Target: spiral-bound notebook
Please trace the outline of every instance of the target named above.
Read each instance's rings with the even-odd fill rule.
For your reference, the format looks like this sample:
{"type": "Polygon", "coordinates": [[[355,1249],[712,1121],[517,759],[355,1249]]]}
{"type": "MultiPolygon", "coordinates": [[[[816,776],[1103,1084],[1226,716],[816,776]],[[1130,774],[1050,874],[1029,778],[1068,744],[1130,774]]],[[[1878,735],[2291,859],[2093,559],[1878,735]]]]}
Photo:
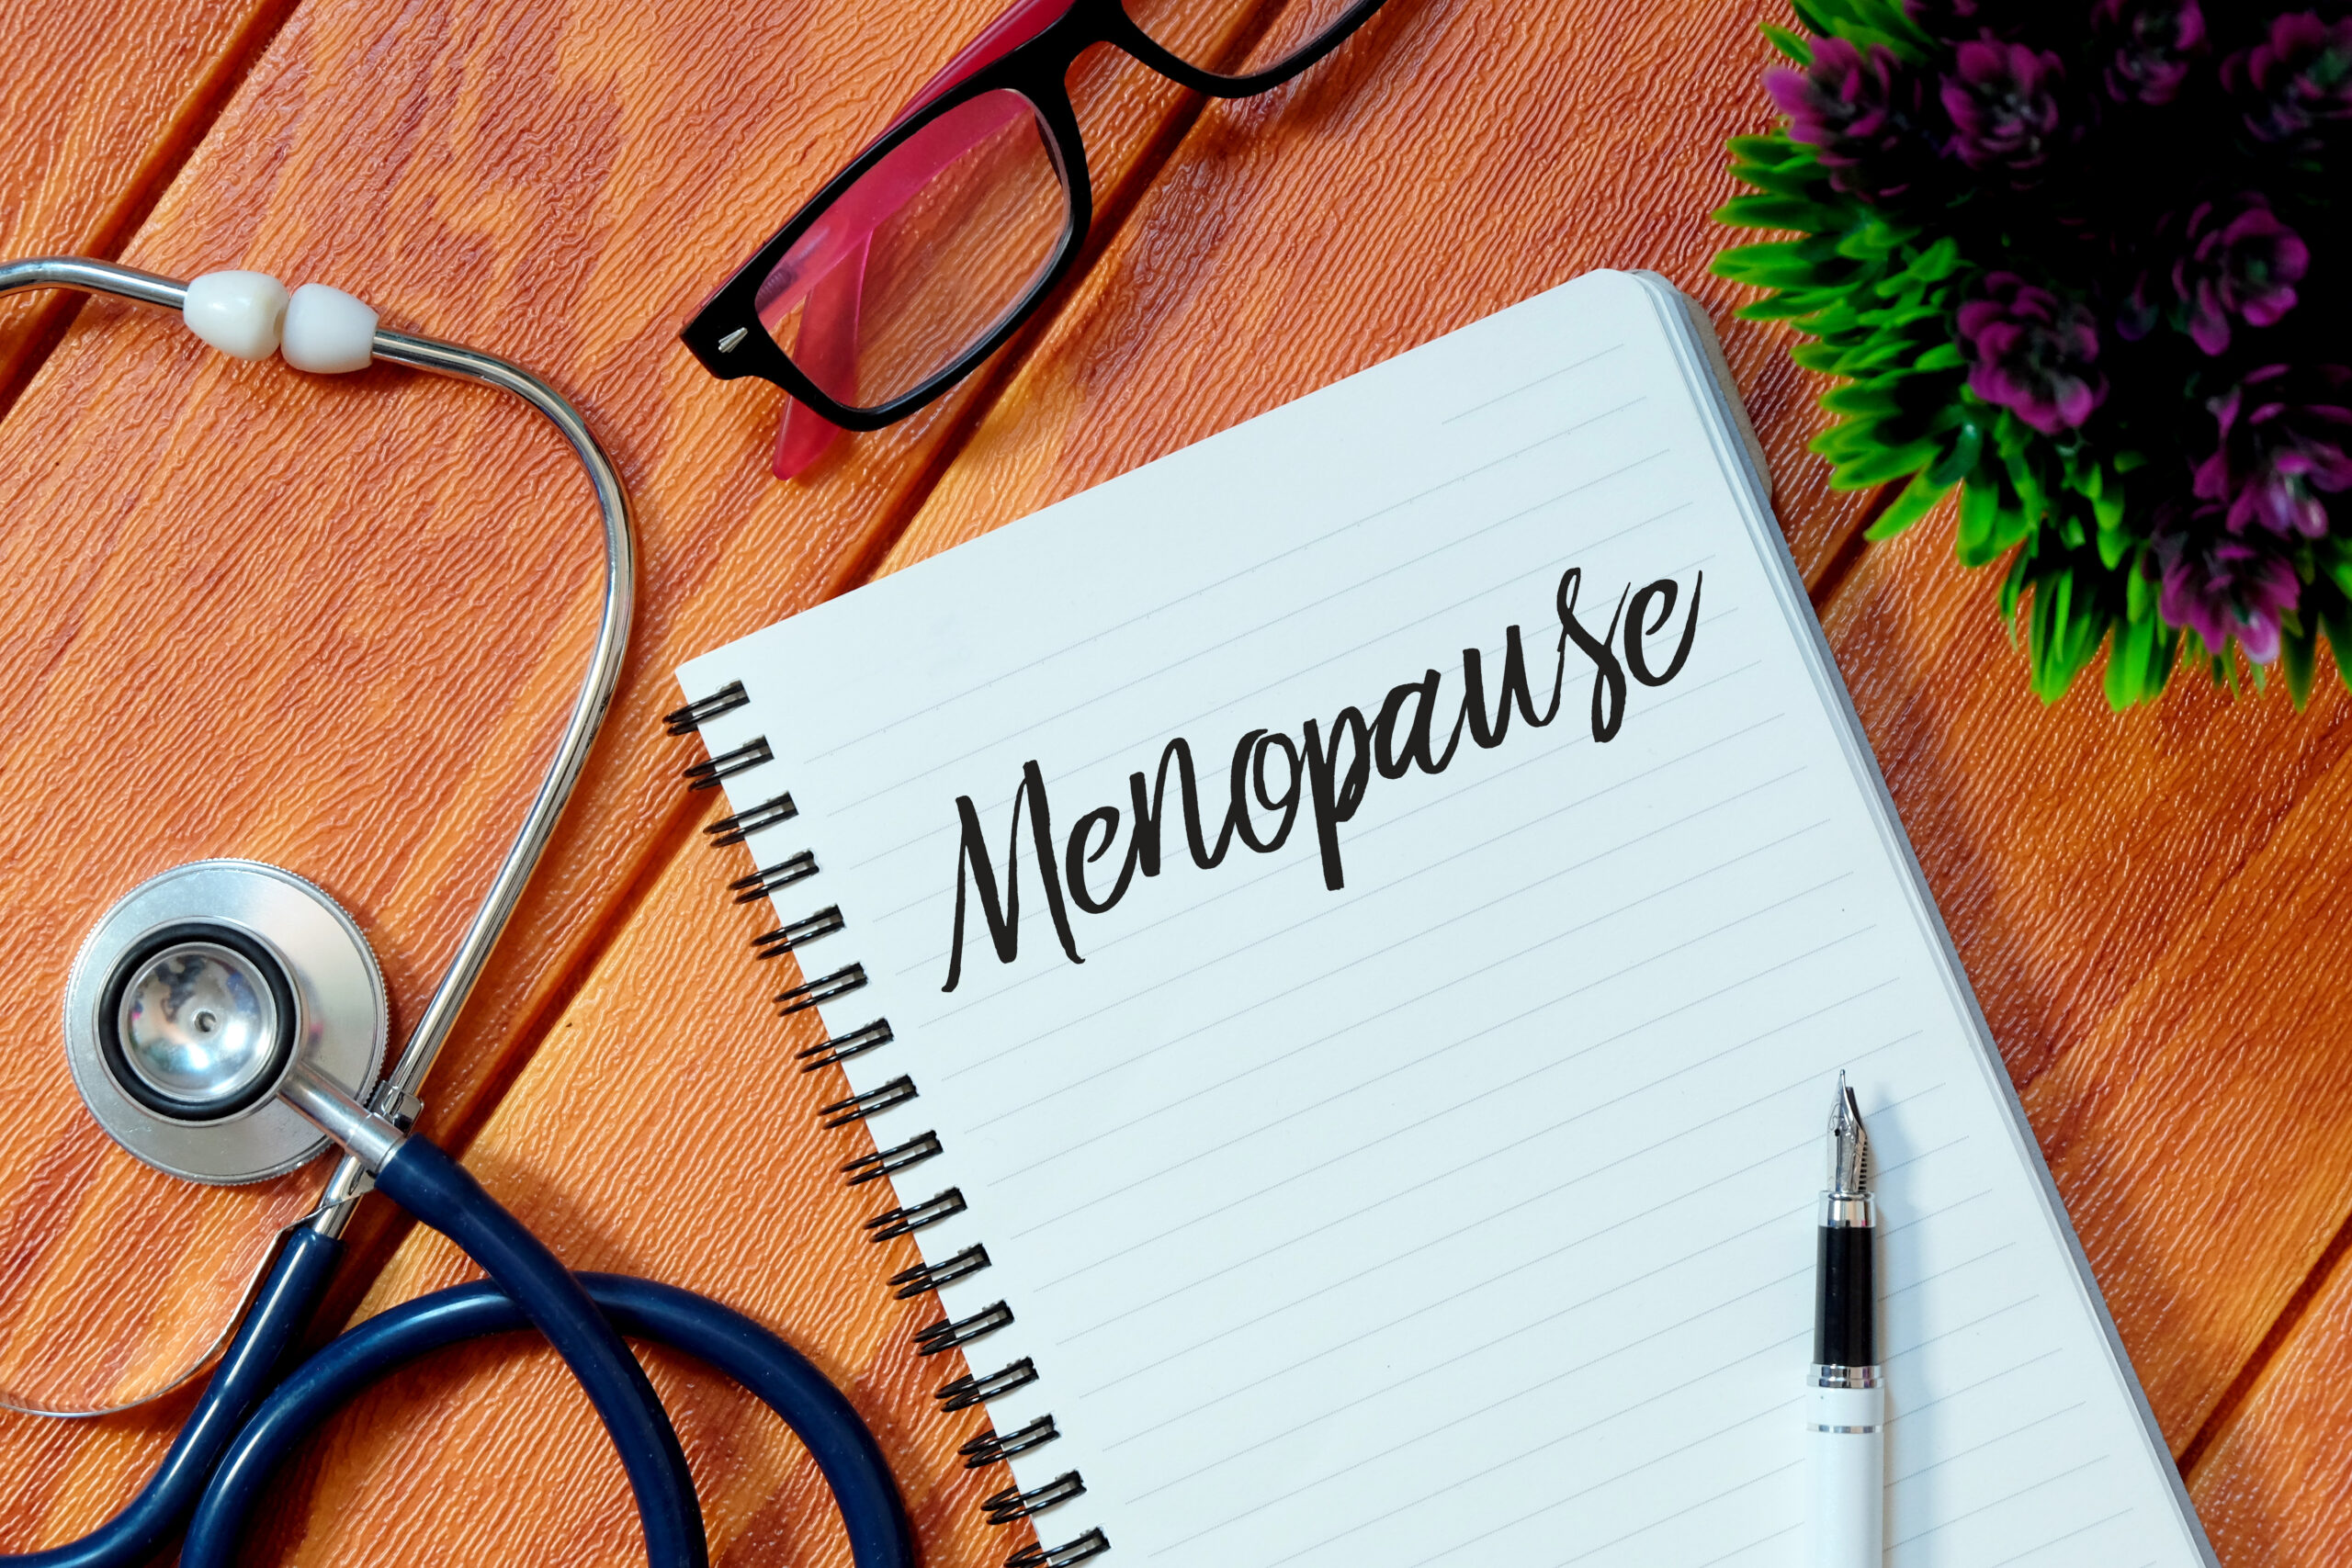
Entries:
{"type": "Polygon", "coordinates": [[[688,664],[679,676],[710,753],[694,776],[728,793],[712,896],[741,871],[774,900],[777,1006],[819,1011],[848,1089],[828,1113],[874,1201],[876,1237],[912,1233],[924,1260],[893,1287],[934,1298],[942,1403],[987,1408],[974,1462],[1007,1458],[1016,1483],[989,1501],[1016,1563],[1216,1564],[1218,1568],[1797,1564],[1806,1538],[1800,1393],[1809,1353],[1815,1213],[1835,1073],[1850,1073],[1882,1156],[1890,1564],[2160,1568],[2212,1562],[1923,884],[1774,522],[1759,462],[1702,321],[1657,278],[1596,273],[688,664]]]}

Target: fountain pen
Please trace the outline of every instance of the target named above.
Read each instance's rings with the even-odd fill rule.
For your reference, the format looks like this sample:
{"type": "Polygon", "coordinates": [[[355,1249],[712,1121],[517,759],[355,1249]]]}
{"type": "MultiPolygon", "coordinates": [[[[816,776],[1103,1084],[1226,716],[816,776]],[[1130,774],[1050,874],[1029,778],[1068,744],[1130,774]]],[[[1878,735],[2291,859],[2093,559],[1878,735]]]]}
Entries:
{"type": "Polygon", "coordinates": [[[1818,1230],[1815,1328],[1808,1401],[1809,1446],[1813,1450],[1815,1568],[1882,1568],[1883,1527],[1883,1392],[1876,1349],[1874,1256],[1876,1219],[1871,1145],[1856,1099],[1841,1070],[1830,1125],[1830,1187],[1822,1196],[1818,1230]]]}

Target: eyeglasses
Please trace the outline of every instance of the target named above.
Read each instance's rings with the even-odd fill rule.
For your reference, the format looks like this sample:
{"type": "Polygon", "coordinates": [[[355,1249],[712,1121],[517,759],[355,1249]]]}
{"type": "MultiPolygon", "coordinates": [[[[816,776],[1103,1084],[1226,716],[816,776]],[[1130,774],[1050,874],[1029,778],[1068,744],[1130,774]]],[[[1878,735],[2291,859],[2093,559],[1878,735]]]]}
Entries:
{"type": "Polygon", "coordinates": [[[1160,74],[1201,94],[1227,98],[1261,94],[1292,79],[1361,26],[1385,0],[1016,0],[903,108],[892,123],[707,299],[680,336],[705,367],[722,379],[753,375],[781,387],[792,399],[775,447],[775,472],[788,479],[815,461],[841,429],[876,430],[909,416],[940,396],[1005,343],[1075,265],[1091,220],[1091,194],[1080,133],[1065,81],[1079,53],[1106,42],[1160,74]]]}

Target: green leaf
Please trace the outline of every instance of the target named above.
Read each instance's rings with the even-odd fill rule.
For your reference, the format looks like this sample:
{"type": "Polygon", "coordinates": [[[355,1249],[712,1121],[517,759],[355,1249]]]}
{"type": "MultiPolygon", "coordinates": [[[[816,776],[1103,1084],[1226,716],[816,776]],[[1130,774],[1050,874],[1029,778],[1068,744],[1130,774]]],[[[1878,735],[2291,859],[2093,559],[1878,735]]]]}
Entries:
{"type": "Polygon", "coordinates": [[[1835,188],[1823,169],[1812,163],[1794,163],[1775,167],[1736,163],[1730,167],[1734,177],[1758,189],[1785,196],[1810,199],[1828,204],[1836,199],[1835,188]]]}
{"type": "Polygon", "coordinates": [[[1955,538],[1955,554],[1962,563],[1973,570],[1988,564],[1999,555],[1993,544],[2002,503],[2001,485],[1971,476],[1962,491],[1958,528],[1955,538]]]}
{"type": "Polygon", "coordinates": [[[1817,255],[1810,241],[1758,243],[1726,249],[1715,255],[1710,270],[1727,279],[1764,287],[1784,288],[1806,288],[1841,286],[1850,269],[1833,256],[1817,255]]]}
{"type": "Polygon", "coordinates": [[[2318,618],[2290,615],[2284,623],[2279,662],[2292,704],[2300,713],[2307,706],[2312,688],[2317,653],[2318,618]]]}
{"type": "Polygon", "coordinates": [[[2126,573],[2126,616],[2133,622],[2156,619],[2157,582],[2145,569],[2144,555],[2135,558],[2126,573]]]}
{"type": "Polygon", "coordinates": [[[1951,480],[1938,485],[1928,482],[1928,475],[1922,473],[1913,477],[1884,512],[1868,528],[1865,537],[1876,541],[1893,537],[1924,516],[1950,491],[1951,480]]]}
{"type": "Polygon", "coordinates": [[[2034,553],[2030,547],[2017,553],[2006,576],[1997,601],[2000,613],[2007,625],[2014,643],[2018,632],[2018,618],[2023,592],[2030,577],[2034,553]]]}
{"type": "Polygon", "coordinates": [[[1813,54],[1809,42],[1799,35],[1770,23],[1759,25],[1759,29],[1780,52],[1800,66],[1810,66],[1813,62],[1813,54]]]}
{"type": "Polygon", "coordinates": [[[1871,416],[1898,416],[1903,411],[1896,394],[1895,378],[1874,380],[1854,382],[1831,389],[1819,399],[1821,408],[1833,412],[1871,416]]]}
{"type": "Polygon", "coordinates": [[[2109,643],[2109,660],[2104,679],[2104,694],[2112,711],[2120,713],[2153,694],[2146,687],[2146,676],[2156,629],[2152,620],[2128,620],[2115,628],[2109,643]]]}
{"type": "Polygon", "coordinates": [[[1837,14],[1826,9],[1819,0],[1790,0],[1792,10],[1807,29],[1818,37],[1833,36],[1837,31],[1834,18],[1837,14]]]}
{"type": "Polygon", "coordinates": [[[1994,426],[1995,448],[2004,459],[2014,459],[2023,452],[2034,434],[2031,429],[2015,417],[2013,411],[2004,408],[1998,411],[1994,426]]]}
{"type": "Polygon", "coordinates": [[[1870,489],[1916,473],[1940,454],[1937,442],[1917,441],[1895,446],[1883,447],[1839,466],[1831,479],[1832,488],[1847,490],[1870,489]]]}
{"type": "MultiPolygon", "coordinates": [[[[2001,450],[2009,487],[2016,495],[2022,512],[2030,521],[2038,523],[2046,518],[2051,511],[2046,491],[2021,446],[2018,451],[2001,450]]],[[[2007,411],[2003,410],[2004,422],[2007,423],[2007,411]]],[[[2001,444],[1996,434],[1996,447],[2001,444]]]]}
{"type": "Polygon", "coordinates": [[[1843,229],[1851,220],[1850,210],[1840,210],[1804,197],[1778,195],[1736,196],[1712,214],[1715,221],[1730,226],[1768,230],[1823,232],[1843,229]]]}
{"type": "Polygon", "coordinates": [[[1940,488],[1947,488],[1973,471],[1977,466],[1983,449],[1983,434],[1980,426],[1971,419],[1962,423],[1953,443],[1924,476],[1929,482],[1940,488]]]}
{"type": "Polygon", "coordinates": [[[1911,261],[1906,269],[1913,276],[1930,282],[1939,282],[1950,278],[1962,265],[1962,258],[1957,240],[1948,234],[1928,247],[1911,261]]]}
{"type": "Polygon", "coordinates": [[[1781,166],[1793,163],[1815,163],[1814,150],[1806,144],[1798,142],[1781,131],[1760,135],[1737,136],[1727,139],[1726,149],[1734,158],[1768,166],[1781,166]]]}
{"type": "Polygon", "coordinates": [[[2332,557],[2322,563],[2321,569],[2338,590],[2348,597],[2352,597],[2352,552],[2338,547],[2334,550],[2332,557]]]}
{"type": "Polygon", "coordinates": [[[1784,295],[1754,301],[1738,308],[1734,313],[1737,319],[1753,321],[1791,321],[1814,315],[1818,308],[1812,300],[1802,296],[1784,295]]]}
{"type": "Polygon", "coordinates": [[[1934,372],[1964,369],[1967,363],[1962,351],[1956,344],[1946,341],[1935,344],[1922,353],[1915,362],[1915,367],[1923,372],[1934,372]]]}
{"type": "Polygon", "coordinates": [[[2322,609],[2319,615],[2341,680],[2347,688],[2352,688],[2352,604],[2337,604],[2322,609]]]}

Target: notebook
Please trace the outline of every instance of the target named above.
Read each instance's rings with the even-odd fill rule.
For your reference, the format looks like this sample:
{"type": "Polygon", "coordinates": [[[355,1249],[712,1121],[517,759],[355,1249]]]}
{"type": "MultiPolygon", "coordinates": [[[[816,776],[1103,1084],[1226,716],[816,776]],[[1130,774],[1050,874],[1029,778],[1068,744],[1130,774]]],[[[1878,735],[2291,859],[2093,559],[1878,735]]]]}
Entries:
{"type": "Polygon", "coordinates": [[[923,1261],[891,1288],[935,1300],[941,1403],[987,1410],[975,1462],[1007,1458],[1014,1483],[989,1500],[1015,1563],[1390,1568],[1479,1563],[1753,1568],[1804,1561],[1807,1496],[1800,1397],[1810,1352],[1815,1216],[1836,1073],[1855,1083],[1881,1160],[1883,1341],[1889,1400],[1886,1562],[1903,1568],[2158,1568],[2213,1562],[1899,825],[1770,508],[1765,470],[1702,316],[1654,276],[1598,272],[697,660],[678,673],[709,754],[692,773],[728,795],[712,889],[745,869],[777,917],[760,947],[782,1011],[817,1010],[848,1088],[828,1111],[886,1237],[911,1232],[923,1261]]]}

